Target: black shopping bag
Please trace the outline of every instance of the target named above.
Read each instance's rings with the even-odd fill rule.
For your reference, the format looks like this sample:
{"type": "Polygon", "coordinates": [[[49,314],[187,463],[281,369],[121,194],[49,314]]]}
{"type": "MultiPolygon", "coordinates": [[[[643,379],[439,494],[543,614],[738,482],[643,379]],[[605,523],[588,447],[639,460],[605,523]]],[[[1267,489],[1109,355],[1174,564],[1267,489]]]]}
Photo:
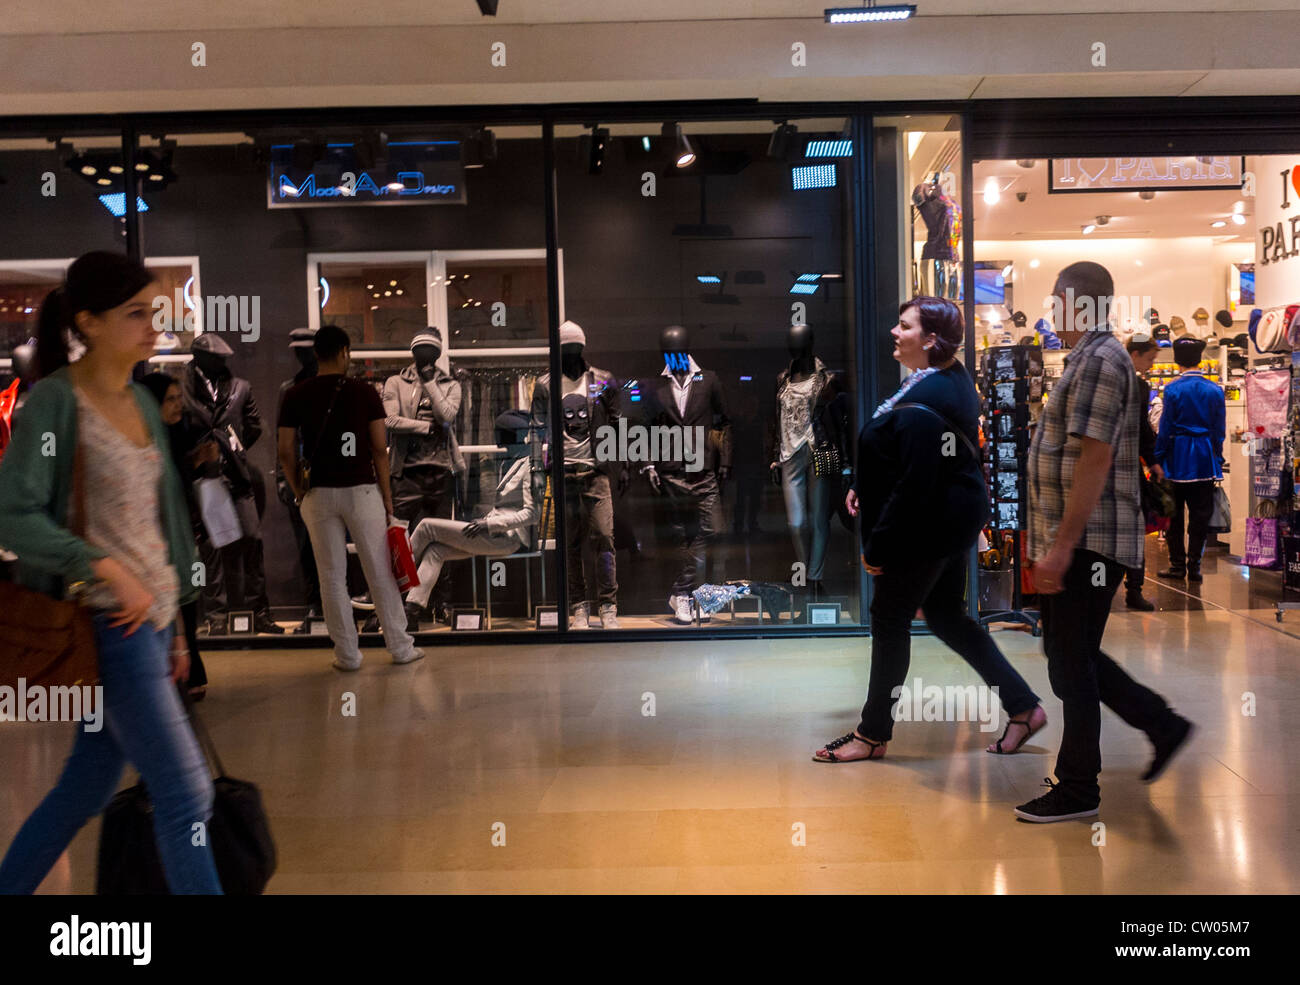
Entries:
{"type": "MultiPolygon", "coordinates": [[[[222,888],[227,895],[255,895],[263,892],[276,867],[276,853],[260,793],[253,783],[228,777],[207,733],[186,696],[186,705],[196,734],[210,764],[215,768],[214,807],[207,834],[222,888]]],[[[145,895],[169,893],[154,839],[152,807],[145,785],[141,782],[115,796],[105,812],[100,834],[96,891],[99,895],[145,895]]]]}

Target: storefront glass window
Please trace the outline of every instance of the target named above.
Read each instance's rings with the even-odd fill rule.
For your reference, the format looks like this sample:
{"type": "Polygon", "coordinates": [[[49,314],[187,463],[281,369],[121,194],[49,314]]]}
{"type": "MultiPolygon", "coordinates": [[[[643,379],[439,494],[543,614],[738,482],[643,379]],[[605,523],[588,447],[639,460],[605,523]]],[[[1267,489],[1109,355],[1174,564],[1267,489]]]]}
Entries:
{"type": "Polygon", "coordinates": [[[548,431],[565,463],[570,605],[591,623],[615,606],[623,628],[768,627],[858,624],[861,617],[857,533],[844,504],[856,435],[859,356],[853,330],[851,165],[856,148],[844,118],[693,123],[657,120],[597,126],[564,123],[556,128],[559,240],[563,253],[566,323],[562,331],[564,441],[548,431]]]}
{"type": "MultiPolygon", "coordinates": [[[[405,618],[419,631],[533,629],[554,603],[558,562],[546,532],[546,485],[539,445],[528,426],[533,384],[546,363],[547,301],[540,127],[444,126],[434,123],[387,128],[338,126],[231,133],[176,133],[142,139],[141,155],[166,166],[166,179],[142,185],[147,254],[163,258],[168,297],[185,274],[172,328],[158,362],[185,385],[187,415],[200,441],[217,440],[232,496],[252,499],[249,523],[256,533],[216,550],[198,522],[200,548],[209,576],[201,606],[204,629],[214,635],[285,630],[325,635],[310,511],[295,508],[276,455],[278,409],[289,388],[315,375],[311,339],[324,326],[338,326],[351,341],[350,375],[372,384],[386,415],[389,477],[397,520],[407,529],[422,584],[406,593],[405,618]]],[[[351,604],[342,615],[374,633],[384,601],[368,595],[356,530],[349,529],[346,553],[328,562],[343,568],[351,604]]],[[[308,413],[325,420],[329,403],[307,402],[308,413]]]]}

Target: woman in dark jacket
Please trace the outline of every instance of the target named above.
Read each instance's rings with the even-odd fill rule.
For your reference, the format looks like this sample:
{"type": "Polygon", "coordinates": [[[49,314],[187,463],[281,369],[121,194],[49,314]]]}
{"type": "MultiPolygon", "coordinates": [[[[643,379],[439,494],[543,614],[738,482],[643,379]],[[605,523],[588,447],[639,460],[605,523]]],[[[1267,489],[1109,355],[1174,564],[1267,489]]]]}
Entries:
{"type": "Polygon", "coordinates": [[[869,690],[859,727],[815,752],[814,761],[835,763],[883,758],[892,733],[893,709],[909,668],[911,621],[919,607],[934,634],[972,666],[988,686],[996,687],[1010,720],[1001,738],[987,749],[993,753],[1014,753],[1047,722],[1037,696],[1005,659],[985,629],[968,615],[964,601],[970,552],[990,513],[978,446],[979,399],[969,374],[955,357],[965,335],[961,311],[952,301],[918,296],[901,306],[899,322],[893,329],[895,359],[912,371],[897,392],[880,406],[860,434],[856,482],[845,498],[849,512],[862,515],[862,565],[875,579],[871,610],[873,646],[869,690]]]}
{"type": "MultiPolygon", "coordinates": [[[[181,383],[164,372],[154,371],[143,377],[140,382],[147,387],[159,404],[162,420],[167,429],[170,445],[170,453],[183,486],[193,525],[200,522],[192,491],[196,461],[216,461],[218,457],[215,442],[208,442],[201,446],[196,432],[184,423],[181,383]]],[[[198,602],[197,598],[180,605],[191,659],[187,687],[190,696],[194,701],[202,700],[206,693],[208,680],[197,641],[198,602]]]]}

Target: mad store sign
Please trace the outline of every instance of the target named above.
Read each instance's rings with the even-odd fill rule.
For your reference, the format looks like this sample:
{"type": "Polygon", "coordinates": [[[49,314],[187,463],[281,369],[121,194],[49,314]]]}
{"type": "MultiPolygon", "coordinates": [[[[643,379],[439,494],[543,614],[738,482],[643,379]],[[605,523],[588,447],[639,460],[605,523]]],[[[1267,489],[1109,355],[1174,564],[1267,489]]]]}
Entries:
{"type": "Polygon", "coordinates": [[[1256,304],[1263,309],[1300,302],[1300,156],[1261,157],[1256,168],[1256,304]]]}

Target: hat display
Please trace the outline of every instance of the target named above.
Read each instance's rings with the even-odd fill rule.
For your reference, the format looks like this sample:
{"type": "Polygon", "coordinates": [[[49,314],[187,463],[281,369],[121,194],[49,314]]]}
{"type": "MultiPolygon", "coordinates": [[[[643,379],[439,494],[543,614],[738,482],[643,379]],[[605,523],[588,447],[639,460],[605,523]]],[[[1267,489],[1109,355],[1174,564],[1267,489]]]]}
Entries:
{"type": "Polygon", "coordinates": [[[313,346],[316,330],[306,327],[299,327],[291,330],[289,334],[290,341],[289,348],[310,348],[313,346]]]}
{"type": "Polygon", "coordinates": [[[1194,322],[1207,322],[1209,319],[1209,314],[1204,307],[1198,307],[1191,316],[1194,322]]]}
{"type": "Polygon", "coordinates": [[[1156,341],[1158,346],[1163,348],[1171,346],[1171,332],[1169,326],[1162,324],[1156,324],[1152,330],[1152,336],[1156,341]]]}
{"type": "Polygon", "coordinates": [[[575,322],[567,320],[561,324],[559,331],[561,345],[572,344],[586,345],[585,333],[579,325],[575,322]]]}
{"type": "Polygon", "coordinates": [[[1012,321],[1015,326],[1021,328],[1025,327],[1027,324],[1027,315],[1022,311],[1015,311],[1012,316],[1012,321]]]}
{"type": "Polygon", "coordinates": [[[1233,319],[1231,313],[1222,309],[1215,313],[1215,319],[1218,324],[1225,328],[1231,328],[1233,324],[1233,319]]]}
{"type": "Polygon", "coordinates": [[[425,331],[418,334],[411,341],[410,348],[413,352],[417,346],[426,345],[431,345],[437,347],[440,351],[442,348],[442,337],[441,332],[436,326],[429,326],[425,331]]]}
{"type": "Polygon", "coordinates": [[[1153,325],[1159,324],[1160,318],[1158,311],[1154,308],[1150,308],[1144,313],[1143,317],[1149,321],[1153,325]]]}
{"type": "Polygon", "coordinates": [[[1131,335],[1129,341],[1132,343],[1141,344],[1151,342],[1153,338],[1152,333],[1149,329],[1140,327],[1134,330],[1131,335]]]}
{"type": "Polygon", "coordinates": [[[219,356],[228,357],[233,355],[233,351],[227,343],[213,332],[206,332],[198,335],[194,340],[191,346],[191,352],[204,352],[219,356]]]}
{"type": "Polygon", "coordinates": [[[1171,316],[1168,323],[1171,333],[1178,335],[1186,332],[1186,326],[1184,321],[1180,316],[1171,316]]]}

